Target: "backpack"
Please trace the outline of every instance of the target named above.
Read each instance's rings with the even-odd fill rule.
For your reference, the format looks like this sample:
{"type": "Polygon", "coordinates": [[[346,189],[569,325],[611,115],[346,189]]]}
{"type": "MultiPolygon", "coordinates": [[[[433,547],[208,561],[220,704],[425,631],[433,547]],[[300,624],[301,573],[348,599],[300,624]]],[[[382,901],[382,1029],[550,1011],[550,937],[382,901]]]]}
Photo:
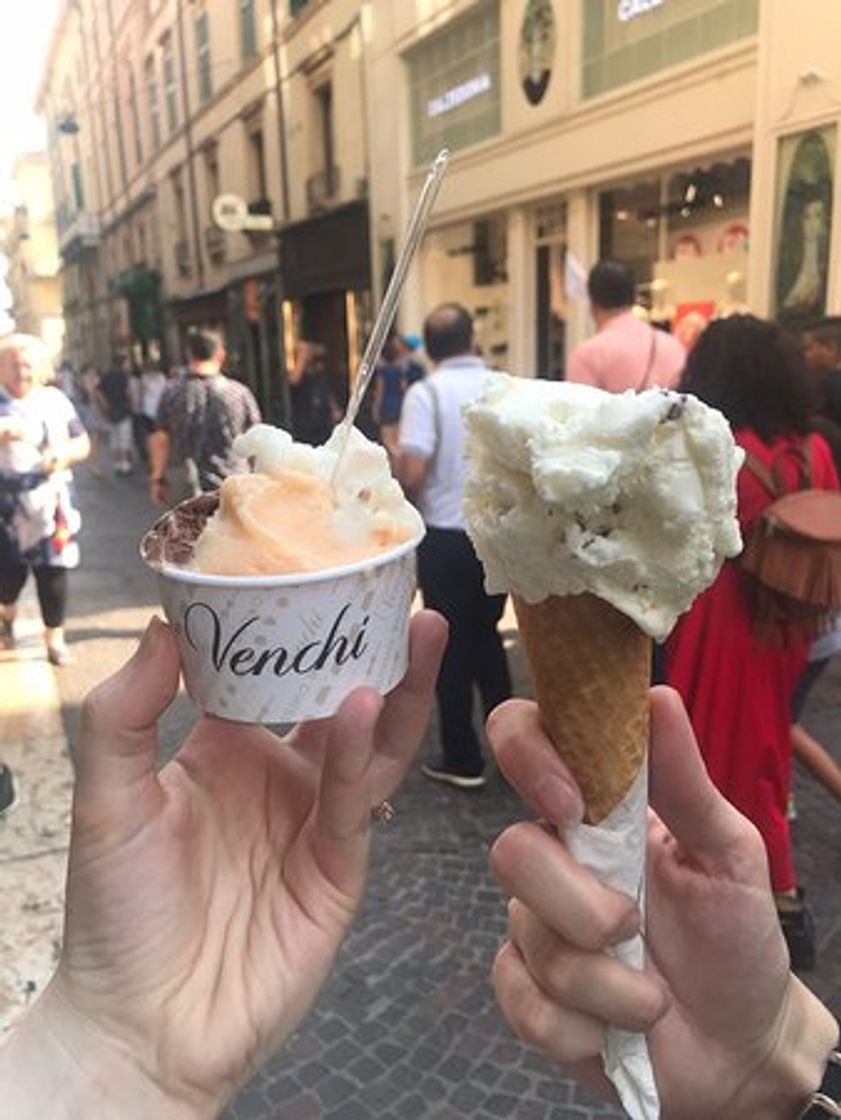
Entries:
{"type": "Polygon", "coordinates": [[[813,488],[813,443],[809,437],[797,453],[798,480],[795,490],[786,491],[780,464],[776,457],[768,468],[750,453],[746,454],[745,465],[773,498],[755,522],[740,558],[742,568],[750,575],[754,621],[758,636],[768,644],[783,645],[814,638],[832,626],[841,608],[841,492],[813,488]]]}

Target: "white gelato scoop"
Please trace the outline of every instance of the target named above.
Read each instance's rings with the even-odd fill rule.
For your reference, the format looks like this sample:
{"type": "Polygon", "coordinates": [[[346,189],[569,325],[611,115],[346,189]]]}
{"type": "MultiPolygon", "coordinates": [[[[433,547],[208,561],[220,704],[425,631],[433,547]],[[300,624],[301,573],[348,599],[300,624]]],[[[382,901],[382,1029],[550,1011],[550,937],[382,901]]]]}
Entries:
{"type": "Polygon", "coordinates": [[[551,597],[590,593],[614,605],[656,640],[664,640],[679,616],[714,579],[724,559],[742,550],[736,514],[735,480],[743,457],[722,414],[690,396],[658,389],[612,394],[584,385],[496,375],[484,396],[466,410],[469,469],[465,500],[468,530],[484,567],[489,592],[515,592],[530,603],[551,597]]]}

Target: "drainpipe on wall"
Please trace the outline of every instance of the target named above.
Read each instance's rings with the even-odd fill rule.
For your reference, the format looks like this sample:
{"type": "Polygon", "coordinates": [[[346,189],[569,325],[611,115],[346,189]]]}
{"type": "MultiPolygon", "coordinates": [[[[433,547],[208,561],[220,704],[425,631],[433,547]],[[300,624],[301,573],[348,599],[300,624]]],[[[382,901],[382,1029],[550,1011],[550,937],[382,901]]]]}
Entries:
{"type": "Polygon", "coordinates": [[[192,132],[191,111],[186,63],[186,55],[183,19],[183,0],[177,0],[177,18],[179,49],[179,62],[181,81],[182,104],[184,115],[184,133],[187,150],[187,165],[191,212],[198,285],[201,291],[205,285],[204,264],[202,250],[197,187],[192,132]]]}
{"type": "MultiPolygon", "coordinates": [[[[270,0],[272,24],[272,42],[278,134],[278,150],[281,196],[280,226],[286,225],[290,217],[290,195],[286,138],[285,107],[280,59],[279,25],[276,0],[270,0]]],[[[276,302],[275,313],[277,321],[279,369],[283,415],[282,421],[291,429],[292,420],[291,405],[284,340],[284,321],[283,317],[284,295],[282,260],[282,232],[276,232],[278,259],[276,278],[276,302]]]]}

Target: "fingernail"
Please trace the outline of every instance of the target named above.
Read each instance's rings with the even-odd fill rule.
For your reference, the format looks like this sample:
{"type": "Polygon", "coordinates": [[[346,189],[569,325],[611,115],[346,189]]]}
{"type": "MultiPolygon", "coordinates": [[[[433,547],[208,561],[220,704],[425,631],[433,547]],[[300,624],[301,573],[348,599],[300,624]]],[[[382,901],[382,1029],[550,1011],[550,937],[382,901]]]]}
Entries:
{"type": "Polygon", "coordinates": [[[540,778],[532,790],[532,797],[541,814],[553,823],[567,826],[579,823],[583,818],[583,806],[579,793],[575,787],[555,774],[547,774],[540,778]]]}

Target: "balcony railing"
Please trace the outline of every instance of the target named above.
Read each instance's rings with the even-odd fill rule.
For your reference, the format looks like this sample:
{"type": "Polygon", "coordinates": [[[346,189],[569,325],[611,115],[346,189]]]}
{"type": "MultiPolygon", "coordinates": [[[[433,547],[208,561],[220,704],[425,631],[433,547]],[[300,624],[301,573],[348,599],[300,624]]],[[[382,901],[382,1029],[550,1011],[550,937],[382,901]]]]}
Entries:
{"type": "Polygon", "coordinates": [[[308,209],[313,212],[325,209],[337,201],[340,193],[340,175],[339,168],[335,166],[330,166],[312,174],[306,179],[306,195],[308,209]]]}
{"type": "Polygon", "coordinates": [[[71,216],[67,216],[60,224],[59,241],[59,250],[63,256],[74,255],[80,252],[95,250],[101,241],[101,225],[98,216],[86,211],[78,211],[71,216]]]}

